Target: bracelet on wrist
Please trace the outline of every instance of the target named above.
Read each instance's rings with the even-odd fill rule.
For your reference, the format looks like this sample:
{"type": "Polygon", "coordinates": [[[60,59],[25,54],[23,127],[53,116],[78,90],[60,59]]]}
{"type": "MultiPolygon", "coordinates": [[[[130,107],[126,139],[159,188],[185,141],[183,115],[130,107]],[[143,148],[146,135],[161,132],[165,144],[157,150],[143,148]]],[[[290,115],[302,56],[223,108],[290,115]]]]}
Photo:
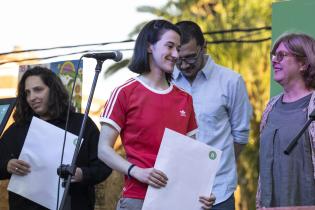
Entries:
{"type": "Polygon", "coordinates": [[[131,178],[132,177],[130,173],[133,167],[135,167],[135,164],[131,164],[128,169],[127,174],[128,178],[131,178]]]}

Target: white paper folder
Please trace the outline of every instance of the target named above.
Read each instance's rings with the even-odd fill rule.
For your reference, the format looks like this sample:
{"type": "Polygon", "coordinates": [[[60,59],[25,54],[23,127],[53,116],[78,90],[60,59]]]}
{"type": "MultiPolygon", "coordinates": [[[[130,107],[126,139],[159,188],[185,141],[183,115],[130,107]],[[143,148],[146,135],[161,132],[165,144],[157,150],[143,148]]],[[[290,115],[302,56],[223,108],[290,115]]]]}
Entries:
{"type": "Polygon", "coordinates": [[[166,128],[164,134],[162,141],[154,168],[161,170],[167,175],[168,179],[166,187],[158,189],[149,186],[147,191],[142,210],[200,210],[202,205],[199,201],[199,196],[210,196],[212,188],[222,152],[215,148],[166,128]]]}

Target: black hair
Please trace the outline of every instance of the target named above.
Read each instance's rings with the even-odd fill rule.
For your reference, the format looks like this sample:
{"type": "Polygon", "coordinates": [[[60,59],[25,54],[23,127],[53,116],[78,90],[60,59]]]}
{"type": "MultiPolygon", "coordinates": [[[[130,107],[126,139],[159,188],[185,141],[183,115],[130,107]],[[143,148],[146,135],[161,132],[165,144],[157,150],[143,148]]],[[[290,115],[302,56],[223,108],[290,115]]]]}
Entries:
{"type": "MultiPolygon", "coordinates": [[[[175,25],[168,21],[164,20],[152,20],[145,25],[140,32],[136,40],[133,55],[130,63],[128,67],[131,71],[140,74],[147,72],[150,72],[150,69],[148,53],[147,48],[148,48],[148,44],[152,44],[152,45],[159,41],[164,33],[169,30],[172,30],[181,35],[180,31],[175,25]]],[[[172,78],[172,74],[170,73],[166,73],[166,78],[168,82],[170,82],[172,78]]]]}
{"type": "Polygon", "coordinates": [[[180,29],[182,35],[181,38],[181,44],[187,44],[190,40],[195,39],[197,43],[198,46],[204,46],[205,42],[205,41],[202,30],[201,29],[197,23],[190,21],[181,21],[177,23],[176,22],[176,26],[180,29]]]}

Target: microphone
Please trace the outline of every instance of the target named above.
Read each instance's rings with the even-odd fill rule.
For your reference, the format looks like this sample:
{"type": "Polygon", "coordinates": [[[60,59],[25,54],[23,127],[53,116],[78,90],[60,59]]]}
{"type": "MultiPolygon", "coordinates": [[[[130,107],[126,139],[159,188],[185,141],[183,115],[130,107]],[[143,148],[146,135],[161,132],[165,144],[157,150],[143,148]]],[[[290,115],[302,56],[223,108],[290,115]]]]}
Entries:
{"type": "Polygon", "coordinates": [[[121,52],[119,51],[113,51],[113,52],[97,53],[91,53],[83,55],[83,57],[89,58],[93,58],[97,60],[102,61],[109,59],[113,60],[117,62],[121,60],[123,56],[121,52]]]}
{"type": "Polygon", "coordinates": [[[287,155],[289,155],[292,150],[296,145],[298,141],[298,140],[302,135],[311,123],[311,122],[315,121],[315,109],[313,109],[309,116],[309,118],[307,122],[305,123],[303,127],[294,139],[292,140],[291,141],[287,147],[284,152],[287,155]]]}

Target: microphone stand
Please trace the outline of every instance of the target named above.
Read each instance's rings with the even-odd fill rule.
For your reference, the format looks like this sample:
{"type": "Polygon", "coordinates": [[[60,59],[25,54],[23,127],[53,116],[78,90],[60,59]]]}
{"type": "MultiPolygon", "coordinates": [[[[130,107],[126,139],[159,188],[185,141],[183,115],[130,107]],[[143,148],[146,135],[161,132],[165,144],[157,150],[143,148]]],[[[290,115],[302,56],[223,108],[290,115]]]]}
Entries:
{"type": "Polygon", "coordinates": [[[290,153],[296,145],[298,141],[298,140],[302,135],[311,123],[311,122],[315,120],[315,109],[314,109],[309,116],[309,118],[307,122],[305,123],[303,127],[293,140],[292,140],[284,151],[285,154],[287,155],[291,154],[290,153]]]}
{"type": "MultiPolygon", "coordinates": [[[[65,207],[66,202],[69,189],[71,183],[71,179],[75,174],[76,167],[75,165],[79,151],[84,131],[86,122],[90,108],[98,77],[100,72],[101,72],[102,66],[104,59],[97,59],[97,63],[95,69],[95,74],[91,88],[91,89],[87,103],[86,108],[83,119],[75,149],[72,161],[70,166],[62,164],[60,168],[58,169],[58,173],[64,180],[63,186],[65,186],[64,194],[63,195],[59,210],[68,210],[69,207],[65,207]]],[[[67,201],[67,203],[69,202],[71,201],[67,201]]]]}

